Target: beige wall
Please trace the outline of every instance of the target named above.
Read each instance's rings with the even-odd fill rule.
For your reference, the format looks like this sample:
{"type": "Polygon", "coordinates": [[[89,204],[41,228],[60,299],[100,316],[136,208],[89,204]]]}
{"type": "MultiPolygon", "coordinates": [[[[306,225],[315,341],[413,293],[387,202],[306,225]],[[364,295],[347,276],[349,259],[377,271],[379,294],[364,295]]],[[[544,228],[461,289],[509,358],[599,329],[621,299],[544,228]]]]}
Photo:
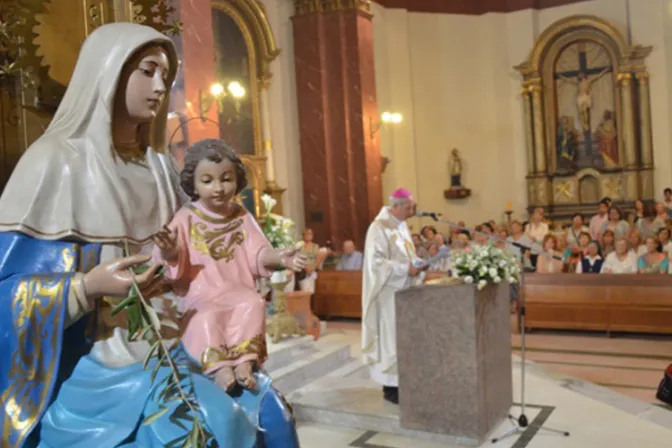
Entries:
{"type": "MultiPolygon", "coordinates": [[[[653,51],[647,62],[651,76],[655,179],[656,190],[672,185],[672,12],[672,0],[631,0],[628,9],[628,0],[594,0],[540,11],[526,10],[513,13],[477,16],[413,13],[396,9],[385,9],[374,3],[375,63],[379,110],[394,110],[404,114],[403,124],[380,130],[382,152],[392,160],[383,176],[384,195],[403,185],[415,193],[421,209],[442,212],[450,218],[473,224],[489,219],[501,219],[507,201],[511,201],[517,217],[523,218],[527,200],[525,177],[527,173],[519,75],[511,68],[525,60],[537,36],[554,21],[573,14],[593,14],[611,21],[627,36],[629,29],[634,44],[653,45],[653,51]],[[464,202],[447,202],[442,191],[449,186],[448,155],[451,147],[459,147],[465,160],[463,181],[474,195],[464,202]]],[[[274,74],[269,96],[277,182],[287,189],[284,198],[287,215],[303,225],[303,205],[291,20],[293,8],[291,0],[263,0],[281,53],[271,68],[274,74]]]]}
{"type": "Polygon", "coordinates": [[[511,68],[526,59],[537,36],[557,19],[576,14],[592,14],[611,21],[627,36],[629,26],[634,44],[653,45],[654,50],[648,61],[651,78],[656,191],[672,184],[672,158],[670,154],[672,99],[672,29],[672,2],[668,0],[631,0],[629,16],[627,0],[594,0],[540,11],[528,10],[505,14],[488,14],[481,16],[411,13],[404,10],[375,8],[376,77],[380,110],[394,110],[404,114],[404,122],[396,127],[381,130],[381,151],[392,160],[383,177],[385,193],[402,184],[414,191],[421,209],[443,212],[451,219],[474,224],[489,219],[502,219],[507,201],[511,201],[516,216],[523,218],[527,200],[525,177],[527,173],[519,75],[511,68]],[[463,182],[474,195],[466,201],[445,201],[442,191],[449,186],[448,158],[451,147],[459,147],[465,161],[463,182]]]}

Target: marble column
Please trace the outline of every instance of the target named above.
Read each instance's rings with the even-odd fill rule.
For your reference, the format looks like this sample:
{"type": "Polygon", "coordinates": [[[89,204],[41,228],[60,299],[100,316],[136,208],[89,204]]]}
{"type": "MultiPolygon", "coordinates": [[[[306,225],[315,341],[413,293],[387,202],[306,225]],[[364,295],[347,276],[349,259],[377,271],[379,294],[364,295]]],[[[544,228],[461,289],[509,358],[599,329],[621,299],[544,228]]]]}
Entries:
{"type": "Polygon", "coordinates": [[[638,86],[639,105],[640,127],[641,166],[644,168],[653,168],[653,162],[652,135],[650,102],[649,81],[649,76],[647,72],[641,72],[636,74],[638,86]]]}
{"type": "Polygon", "coordinates": [[[521,94],[523,106],[525,129],[525,135],[527,162],[527,168],[529,174],[535,172],[534,157],[534,139],[532,113],[530,89],[523,87],[521,94]]]}
{"type": "Polygon", "coordinates": [[[636,136],[634,126],[633,99],[632,84],[632,74],[625,72],[621,72],[617,77],[620,87],[623,116],[622,134],[624,145],[625,159],[622,164],[626,168],[634,168],[637,162],[636,155],[636,136]]]}
{"type": "Polygon", "coordinates": [[[370,120],[377,121],[377,111],[373,55],[373,28],[369,2],[343,2],[339,0],[297,1],[293,25],[302,172],[306,226],[314,230],[316,241],[322,243],[330,239],[337,247],[346,239],[353,239],[358,247],[362,247],[367,228],[382,206],[382,193],[381,160],[378,136],[370,133],[370,120]]]}
{"type": "Polygon", "coordinates": [[[534,83],[529,88],[532,93],[532,105],[533,127],[534,140],[535,158],[535,173],[545,173],[547,168],[546,153],[546,148],[544,136],[544,125],[542,105],[542,88],[540,83],[534,83]]]}

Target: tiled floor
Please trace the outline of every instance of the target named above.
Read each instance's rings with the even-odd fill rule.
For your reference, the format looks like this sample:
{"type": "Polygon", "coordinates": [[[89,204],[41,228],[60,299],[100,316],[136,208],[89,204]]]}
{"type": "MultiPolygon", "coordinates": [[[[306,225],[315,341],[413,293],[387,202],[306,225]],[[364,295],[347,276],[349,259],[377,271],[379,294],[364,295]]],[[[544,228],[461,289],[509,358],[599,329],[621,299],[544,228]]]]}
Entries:
{"type": "MultiPolygon", "coordinates": [[[[542,366],[547,370],[586,380],[649,403],[656,403],[655,393],[665,368],[672,363],[672,337],[656,335],[633,335],[615,334],[609,337],[602,333],[595,333],[534,331],[526,335],[526,358],[542,366]]],[[[329,321],[329,329],[359,331],[361,326],[357,320],[329,321]]],[[[521,336],[515,333],[512,337],[513,353],[520,356],[521,336]]],[[[512,317],[512,329],[516,324],[512,317]]],[[[359,350],[355,343],[352,349],[359,350]]]]}
{"type": "MultiPolygon", "coordinates": [[[[542,412],[548,413],[545,424],[573,432],[569,439],[530,428],[522,435],[484,446],[512,448],[596,448],[604,446],[629,448],[638,447],[654,448],[672,446],[672,412],[650,404],[655,402],[655,389],[662,376],[662,371],[672,360],[672,338],[650,337],[607,337],[603,335],[534,333],[527,337],[528,358],[535,363],[529,367],[526,377],[529,404],[527,415],[532,420],[542,412]],[[591,383],[601,384],[610,390],[595,386],[591,383]]],[[[394,435],[312,423],[299,423],[299,434],[303,448],[363,447],[368,448],[453,448],[440,443],[410,439],[394,435]]],[[[328,323],[330,332],[339,332],[352,341],[352,355],[359,356],[359,322],[332,321],[328,323]]],[[[516,363],[514,370],[514,401],[519,401],[520,364],[516,363]]],[[[512,342],[514,354],[519,354],[520,336],[514,335],[512,342]]],[[[505,422],[495,433],[503,432],[510,424],[505,422]]]]}

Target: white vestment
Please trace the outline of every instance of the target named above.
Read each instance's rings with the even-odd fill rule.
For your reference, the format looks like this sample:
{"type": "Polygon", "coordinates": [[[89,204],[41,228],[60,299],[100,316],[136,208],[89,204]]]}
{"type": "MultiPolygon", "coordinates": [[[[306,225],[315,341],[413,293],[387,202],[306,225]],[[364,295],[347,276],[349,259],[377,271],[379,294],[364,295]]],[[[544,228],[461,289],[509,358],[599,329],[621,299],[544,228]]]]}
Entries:
{"type": "Polygon", "coordinates": [[[408,274],[410,263],[422,261],[417,257],[407,222],[396,219],[391,213],[388,207],[384,207],[368,229],[364,251],[362,303],[363,308],[362,329],[362,344],[364,363],[370,367],[371,378],[382,385],[398,387],[396,340],[395,293],[399,290],[417,283],[422,283],[425,274],[412,278],[408,274]]]}

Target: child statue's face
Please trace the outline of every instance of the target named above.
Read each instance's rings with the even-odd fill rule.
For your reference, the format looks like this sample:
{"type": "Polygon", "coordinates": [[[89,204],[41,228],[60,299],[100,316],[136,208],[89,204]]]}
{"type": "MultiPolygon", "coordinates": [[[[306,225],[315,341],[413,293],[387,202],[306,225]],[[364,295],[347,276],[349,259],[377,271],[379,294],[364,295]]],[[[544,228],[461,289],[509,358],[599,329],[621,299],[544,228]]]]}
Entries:
{"type": "Polygon", "coordinates": [[[121,81],[121,85],[117,97],[118,106],[125,106],[125,113],[130,120],[140,123],[150,122],[156,115],[166,97],[167,87],[166,82],[169,72],[169,60],[164,50],[159,47],[151,47],[129,59],[124,71],[121,81]]]}
{"type": "Polygon", "coordinates": [[[228,158],[218,163],[205,159],[198,163],[195,172],[194,180],[196,192],[204,206],[213,212],[225,214],[228,210],[229,205],[236,194],[237,182],[235,168],[228,158]]]}

